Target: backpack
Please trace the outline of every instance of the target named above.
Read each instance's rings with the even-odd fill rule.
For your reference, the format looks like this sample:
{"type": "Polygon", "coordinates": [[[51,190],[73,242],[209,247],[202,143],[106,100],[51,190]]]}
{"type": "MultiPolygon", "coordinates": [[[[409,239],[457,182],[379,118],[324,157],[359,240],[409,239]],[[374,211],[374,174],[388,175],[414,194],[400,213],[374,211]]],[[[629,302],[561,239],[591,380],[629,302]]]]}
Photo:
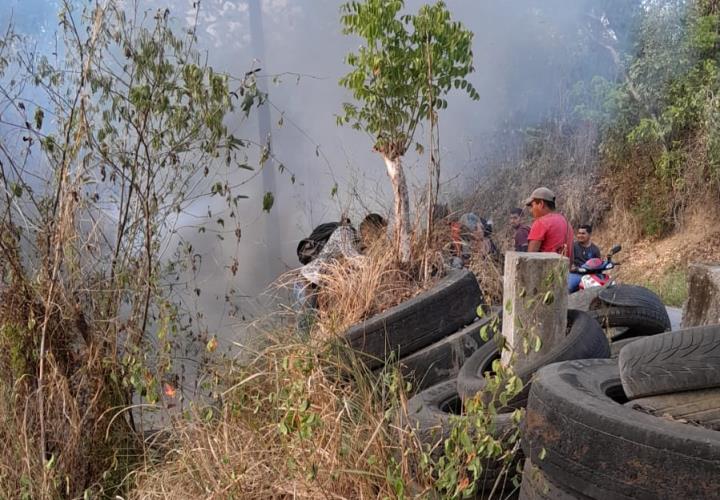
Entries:
{"type": "Polygon", "coordinates": [[[315,228],[307,238],[300,240],[296,252],[299,260],[301,264],[306,265],[316,258],[323,248],[332,234],[339,226],[340,222],[329,222],[321,224],[315,228]]]}

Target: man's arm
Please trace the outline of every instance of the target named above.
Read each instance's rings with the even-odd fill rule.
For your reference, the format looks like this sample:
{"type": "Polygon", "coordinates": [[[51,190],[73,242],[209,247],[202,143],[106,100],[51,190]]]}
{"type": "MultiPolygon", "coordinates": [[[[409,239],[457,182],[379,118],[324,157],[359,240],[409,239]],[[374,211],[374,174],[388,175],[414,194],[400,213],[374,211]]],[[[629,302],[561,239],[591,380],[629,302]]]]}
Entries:
{"type": "Polygon", "coordinates": [[[546,229],[544,225],[540,219],[534,221],[530,229],[528,236],[528,252],[539,252],[542,242],[545,237],[546,229]]]}

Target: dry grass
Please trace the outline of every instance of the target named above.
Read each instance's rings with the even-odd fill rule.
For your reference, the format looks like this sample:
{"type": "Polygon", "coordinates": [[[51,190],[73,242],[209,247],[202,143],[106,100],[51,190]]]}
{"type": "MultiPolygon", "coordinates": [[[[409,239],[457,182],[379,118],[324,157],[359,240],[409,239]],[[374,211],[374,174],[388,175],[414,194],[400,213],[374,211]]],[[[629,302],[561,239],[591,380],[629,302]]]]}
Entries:
{"type": "MultiPolygon", "coordinates": [[[[442,223],[434,227],[431,241],[426,242],[425,234],[417,230],[413,239],[413,259],[407,264],[400,263],[389,240],[384,238],[376,241],[366,248],[363,256],[351,259],[339,259],[328,264],[324,270],[323,283],[318,290],[318,316],[315,325],[315,335],[325,338],[333,338],[352,325],[401,303],[429,288],[445,274],[444,261],[451,241],[449,225],[442,223]]],[[[297,277],[297,271],[282,276],[277,285],[288,289],[297,277]]]]}
{"type": "MultiPolygon", "coordinates": [[[[684,279],[686,266],[692,262],[717,262],[720,258],[720,230],[708,221],[716,219],[709,204],[706,212],[699,211],[685,216],[682,228],[663,238],[642,238],[639,232],[632,234],[633,219],[627,215],[629,222],[621,223],[616,226],[611,224],[599,231],[595,238],[603,251],[618,243],[623,246],[623,250],[615,259],[622,263],[613,273],[621,282],[643,285],[655,289],[669,304],[678,305],[683,301],[686,293],[686,285],[684,279]]],[[[615,220],[622,215],[621,211],[615,210],[610,221],[615,220]]]]}
{"type": "MultiPolygon", "coordinates": [[[[44,312],[23,277],[17,275],[0,293],[0,433],[0,438],[8,445],[0,457],[0,492],[15,492],[27,498],[75,498],[86,493],[112,493],[120,484],[131,463],[139,458],[139,453],[125,419],[116,417],[121,404],[118,388],[111,382],[110,373],[118,367],[101,354],[99,338],[88,344],[83,342],[80,330],[89,331],[78,327],[73,307],[57,308],[48,319],[48,343],[45,357],[42,393],[38,395],[38,341],[44,312]],[[45,455],[43,460],[43,436],[45,455]],[[38,405],[41,396],[43,405],[38,405]]],[[[56,301],[65,300],[64,294],[58,294],[56,301]]]]}
{"type": "Polygon", "coordinates": [[[488,256],[478,256],[471,259],[468,267],[474,274],[483,293],[485,302],[492,305],[502,304],[503,286],[503,272],[500,264],[488,256]]]}
{"type": "Polygon", "coordinates": [[[337,358],[337,350],[325,341],[298,344],[284,341],[267,348],[249,366],[233,368],[228,377],[232,385],[224,391],[224,403],[217,418],[207,422],[200,411],[194,418],[176,423],[173,448],[161,462],[138,473],[133,498],[379,498],[399,496],[412,477],[406,456],[417,447],[413,438],[395,426],[395,413],[405,403],[401,380],[395,371],[387,371],[378,378],[370,376],[360,364],[349,368],[337,358]]]}
{"type": "Polygon", "coordinates": [[[411,270],[405,271],[399,268],[393,252],[384,244],[372,245],[365,255],[351,261],[339,261],[328,266],[324,281],[319,293],[319,310],[317,326],[324,336],[336,335],[346,330],[349,326],[383,311],[415,295],[424,289],[423,284],[411,270]]]}
{"type": "MultiPolygon", "coordinates": [[[[417,469],[423,451],[413,435],[399,427],[397,416],[405,410],[405,383],[395,366],[387,366],[382,373],[370,373],[338,337],[348,326],[421,292],[441,275],[443,248],[449,240],[449,229],[441,225],[429,245],[417,238],[414,247],[415,260],[407,266],[399,265],[387,241],[378,241],[360,258],[338,261],[329,265],[319,295],[318,320],[307,342],[299,342],[294,328],[289,328],[244,367],[233,363],[223,373],[223,407],[210,421],[202,408],[188,419],[175,421],[172,450],[157,463],[150,462],[133,477],[137,485],[132,498],[391,498],[429,494],[433,483],[432,465],[417,469]],[[425,266],[436,271],[431,280],[422,280],[425,266]]],[[[287,283],[293,278],[287,274],[281,281],[287,283]]]]}

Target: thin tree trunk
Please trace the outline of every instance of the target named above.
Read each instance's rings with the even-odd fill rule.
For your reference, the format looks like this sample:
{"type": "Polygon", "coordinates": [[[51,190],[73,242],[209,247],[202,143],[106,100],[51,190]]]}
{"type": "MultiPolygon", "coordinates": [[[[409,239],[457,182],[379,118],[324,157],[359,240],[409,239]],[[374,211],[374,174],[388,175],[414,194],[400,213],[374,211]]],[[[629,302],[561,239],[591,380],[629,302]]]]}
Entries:
{"type": "Polygon", "coordinates": [[[409,196],[407,185],[400,157],[392,159],[386,156],[383,156],[393,189],[395,201],[394,205],[395,215],[395,243],[401,262],[409,262],[411,257],[409,196]]]}
{"type": "Polygon", "coordinates": [[[437,144],[436,139],[437,126],[435,108],[434,104],[435,100],[433,92],[432,55],[430,50],[431,40],[429,36],[425,45],[425,51],[427,62],[427,100],[429,104],[428,116],[430,124],[429,131],[429,151],[428,180],[426,233],[423,260],[423,280],[428,282],[431,272],[429,256],[433,236],[434,222],[434,216],[439,188],[439,151],[436,157],[437,144]]]}

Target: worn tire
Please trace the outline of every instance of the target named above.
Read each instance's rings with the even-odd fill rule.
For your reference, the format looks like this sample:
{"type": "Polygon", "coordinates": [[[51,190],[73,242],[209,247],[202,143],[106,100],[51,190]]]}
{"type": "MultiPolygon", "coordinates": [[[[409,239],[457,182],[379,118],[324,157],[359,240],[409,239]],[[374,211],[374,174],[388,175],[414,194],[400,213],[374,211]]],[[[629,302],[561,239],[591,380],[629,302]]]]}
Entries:
{"type": "Polygon", "coordinates": [[[421,390],[456,377],[460,368],[470,356],[485,344],[480,332],[483,327],[488,327],[493,320],[502,312],[497,307],[489,315],[442,339],[408,356],[402,358],[399,363],[400,370],[405,378],[413,381],[416,390],[421,390]]]}
{"type": "Polygon", "coordinates": [[[568,295],[568,309],[573,309],[585,311],[589,311],[592,305],[597,299],[600,293],[603,289],[603,287],[592,287],[594,288],[585,289],[572,293],[568,295]]]}
{"type": "Polygon", "coordinates": [[[522,445],[526,455],[556,484],[594,499],[648,499],[707,498],[716,497],[720,487],[720,433],[706,429],[669,421],[636,411],[626,406],[617,365],[614,360],[577,360],[553,364],[540,370],[533,384],[522,429],[522,445]]]}
{"type": "Polygon", "coordinates": [[[709,325],[670,332],[660,335],[651,336],[629,345],[621,350],[618,360],[623,387],[627,396],[631,399],[649,396],[709,388],[720,387],[720,325],[709,325]]]}
{"type": "Polygon", "coordinates": [[[381,367],[393,352],[397,359],[418,351],[471,323],[476,316],[476,309],[483,299],[476,279],[472,273],[466,270],[450,272],[432,288],[388,310],[351,327],[344,334],[345,339],[370,369],[381,367]]]}
{"type": "Polygon", "coordinates": [[[720,430],[720,388],[682,392],[636,399],[625,404],[636,410],[644,411],[657,417],[668,418],[690,424],[697,425],[718,431],[720,430]]]}
{"type": "MultiPolygon", "coordinates": [[[[452,428],[452,418],[467,418],[459,414],[462,410],[462,403],[456,391],[456,380],[452,379],[431,387],[421,392],[410,399],[407,404],[407,419],[404,423],[412,429],[420,442],[431,451],[431,456],[437,460],[444,452],[443,442],[450,436],[452,428]]],[[[484,463],[483,479],[478,486],[479,492],[492,487],[499,475],[504,470],[502,464],[496,460],[484,463]]],[[[495,416],[494,423],[495,427],[492,433],[496,438],[501,438],[513,429],[512,413],[499,413],[495,416]]],[[[515,458],[514,463],[521,458],[519,453],[515,458]]]]}
{"type": "Polygon", "coordinates": [[[588,498],[577,493],[565,489],[561,486],[555,483],[542,472],[543,471],[533,464],[530,459],[526,459],[523,471],[522,481],[518,500],[584,500],[588,498]]]}
{"type": "MultiPolygon", "coordinates": [[[[567,317],[567,336],[563,342],[531,363],[521,368],[516,374],[525,384],[524,390],[508,403],[509,407],[517,408],[525,406],[530,389],[531,380],[535,372],[540,368],[551,363],[565,360],[595,358],[608,358],[610,354],[609,344],[605,335],[597,322],[585,312],[574,310],[568,310],[567,317]]],[[[461,368],[457,378],[458,382],[458,392],[463,399],[470,398],[485,389],[486,381],[483,374],[491,370],[493,360],[501,358],[497,346],[493,343],[488,343],[471,356],[461,368]]]]}
{"type": "Polygon", "coordinates": [[[641,337],[632,337],[618,340],[610,342],[610,358],[617,358],[622,348],[629,344],[642,339],[646,337],[643,336],[641,337]]]}
{"type": "Polygon", "coordinates": [[[652,291],[644,287],[629,285],[617,285],[602,289],[595,300],[590,305],[589,313],[604,327],[629,327],[624,333],[612,338],[618,340],[631,337],[652,335],[670,330],[671,326],[670,320],[666,309],[660,298],[652,291]]]}

